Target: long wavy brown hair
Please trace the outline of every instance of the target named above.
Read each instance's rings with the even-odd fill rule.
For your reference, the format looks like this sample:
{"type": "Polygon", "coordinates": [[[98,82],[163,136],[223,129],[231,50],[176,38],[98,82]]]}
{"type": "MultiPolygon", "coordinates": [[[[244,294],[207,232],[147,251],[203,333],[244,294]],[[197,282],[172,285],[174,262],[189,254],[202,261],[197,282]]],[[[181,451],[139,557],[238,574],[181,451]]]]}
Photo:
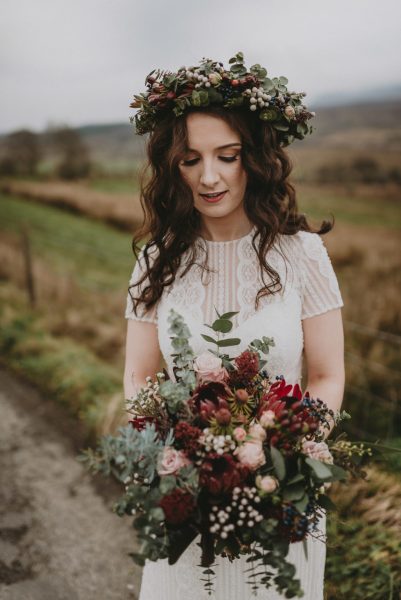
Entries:
{"type": "MultiPolygon", "coordinates": [[[[144,214],[144,223],[133,237],[132,248],[137,259],[141,248],[140,243],[144,238],[148,240],[143,247],[143,257],[146,266],[142,278],[129,287],[135,313],[139,302],[143,303],[147,311],[158,301],[164,290],[174,282],[184,252],[189,251],[189,258],[181,275],[182,277],[197,262],[199,245],[194,243],[201,233],[201,216],[194,206],[192,191],[181,175],[179,164],[187,152],[188,146],[186,115],[191,111],[201,111],[221,118],[240,135],[242,145],[241,154],[242,164],[247,174],[247,185],[244,197],[244,209],[248,218],[257,228],[251,242],[258,256],[264,286],[259,291],[255,300],[256,309],[262,296],[275,293],[282,289],[279,274],[268,264],[266,257],[278,234],[293,235],[300,231],[305,231],[323,234],[331,230],[334,224],[334,218],[330,221],[323,220],[319,229],[312,228],[307,221],[306,216],[298,211],[295,188],[288,179],[293,167],[289,156],[280,143],[278,132],[268,123],[258,119],[250,112],[239,109],[225,109],[213,106],[204,108],[190,108],[184,115],[177,117],[172,113],[167,114],[150,135],[147,145],[147,163],[140,176],[141,192],[140,199],[144,214]],[[142,290],[137,298],[133,296],[131,289],[139,284],[142,290]],[[271,281],[266,283],[264,277],[266,273],[271,281]],[[259,234],[259,244],[255,243],[259,234]]],[[[207,252],[202,267],[207,270],[207,252]]]]}

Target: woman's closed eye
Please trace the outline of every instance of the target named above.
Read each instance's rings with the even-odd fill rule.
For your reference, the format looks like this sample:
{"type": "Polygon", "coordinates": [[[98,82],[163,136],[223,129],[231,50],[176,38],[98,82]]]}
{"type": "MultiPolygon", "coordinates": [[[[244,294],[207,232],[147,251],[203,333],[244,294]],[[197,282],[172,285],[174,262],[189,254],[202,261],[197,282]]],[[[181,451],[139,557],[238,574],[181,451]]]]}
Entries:
{"type": "MultiPolygon", "coordinates": [[[[223,156],[217,157],[224,162],[228,162],[229,163],[233,162],[238,159],[239,155],[234,155],[236,156],[229,156],[231,157],[223,156]]],[[[183,160],[181,165],[188,166],[192,166],[196,164],[199,160],[199,158],[195,158],[193,159],[187,160],[183,160]]]]}

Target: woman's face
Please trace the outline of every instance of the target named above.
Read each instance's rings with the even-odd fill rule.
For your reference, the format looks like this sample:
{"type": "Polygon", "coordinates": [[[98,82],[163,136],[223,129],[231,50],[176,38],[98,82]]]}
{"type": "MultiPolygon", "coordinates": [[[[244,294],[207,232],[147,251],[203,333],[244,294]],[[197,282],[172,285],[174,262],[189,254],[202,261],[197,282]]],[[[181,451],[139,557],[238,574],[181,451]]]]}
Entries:
{"type": "Polygon", "coordinates": [[[241,154],[241,140],[239,134],[232,129],[227,123],[218,117],[207,114],[191,113],[187,116],[188,150],[187,154],[179,164],[179,168],[182,176],[191,189],[195,207],[206,221],[215,218],[229,217],[230,219],[244,215],[243,203],[247,180],[247,175],[242,165],[241,154]]]}

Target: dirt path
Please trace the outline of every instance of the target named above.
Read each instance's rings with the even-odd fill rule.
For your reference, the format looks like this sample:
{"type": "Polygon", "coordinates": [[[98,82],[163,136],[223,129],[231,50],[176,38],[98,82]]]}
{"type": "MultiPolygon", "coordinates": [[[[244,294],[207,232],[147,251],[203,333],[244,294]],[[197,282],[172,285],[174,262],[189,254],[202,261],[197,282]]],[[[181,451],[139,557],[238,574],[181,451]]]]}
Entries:
{"type": "Polygon", "coordinates": [[[80,434],[68,435],[65,430],[72,426],[60,412],[34,390],[0,369],[0,600],[134,600],[138,597],[140,570],[127,555],[134,548],[134,538],[127,519],[120,519],[111,512],[114,493],[101,491],[76,459],[80,434]],[[59,430],[55,430],[55,421],[62,424],[59,430]]]}

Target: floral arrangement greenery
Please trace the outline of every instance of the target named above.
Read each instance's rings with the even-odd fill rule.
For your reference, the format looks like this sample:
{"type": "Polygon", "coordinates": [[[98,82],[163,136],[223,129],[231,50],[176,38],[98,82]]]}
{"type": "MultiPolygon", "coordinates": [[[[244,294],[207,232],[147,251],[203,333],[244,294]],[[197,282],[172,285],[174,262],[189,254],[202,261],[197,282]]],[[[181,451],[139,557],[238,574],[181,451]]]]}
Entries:
{"type": "MultiPolygon", "coordinates": [[[[146,386],[128,401],[128,411],[132,416],[129,425],[120,429],[117,436],[102,437],[98,450],[87,450],[83,458],[93,470],[116,476],[126,488],[115,508],[118,515],[132,515],[140,544],[139,550],[131,555],[138,564],[165,558],[173,565],[190,544],[199,537],[201,565],[204,569],[206,589],[211,593],[213,586],[213,564],[217,555],[232,561],[245,554],[250,565],[249,582],[253,589],[274,587],[289,599],[303,594],[293,566],[286,558],[291,543],[302,541],[307,554],[306,538],[318,535],[319,516],[334,507],[326,492],[332,481],[343,481],[350,477],[365,477],[361,460],[372,452],[361,444],[352,444],[341,435],[334,441],[325,442],[324,430],[350,416],[345,411],[334,413],[322,400],[303,395],[298,385],[287,384],[281,375],[272,382],[268,373],[268,353],[275,340],[267,337],[255,340],[239,355],[233,358],[223,352],[225,347],[239,345],[240,339],[203,336],[214,348],[196,357],[189,344],[190,331],[180,315],[171,309],[169,319],[174,361],[174,380],[160,372],[155,379],[148,377],[146,386]]],[[[235,311],[220,315],[210,327],[217,334],[230,332],[235,311]]]]}
{"type": "Polygon", "coordinates": [[[278,133],[281,146],[287,146],[296,139],[302,140],[314,128],[306,122],[316,115],[308,110],[302,102],[307,93],[287,91],[288,78],[282,76],[272,78],[268,77],[266,69],[259,64],[252,65],[249,70],[245,66],[243,53],[239,52],[229,60],[229,69],[224,68],[223,63],[204,58],[200,61],[199,66],[180,67],[176,73],[159,69],[151,71],[145,79],[146,91],[134,97],[130,107],[139,109],[130,121],[135,124],[136,132],[141,135],[152,131],[159,120],[168,112],[172,112],[177,116],[183,115],[189,107],[206,107],[210,105],[219,105],[228,109],[240,107],[252,112],[260,119],[270,123],[278,133]]]}

